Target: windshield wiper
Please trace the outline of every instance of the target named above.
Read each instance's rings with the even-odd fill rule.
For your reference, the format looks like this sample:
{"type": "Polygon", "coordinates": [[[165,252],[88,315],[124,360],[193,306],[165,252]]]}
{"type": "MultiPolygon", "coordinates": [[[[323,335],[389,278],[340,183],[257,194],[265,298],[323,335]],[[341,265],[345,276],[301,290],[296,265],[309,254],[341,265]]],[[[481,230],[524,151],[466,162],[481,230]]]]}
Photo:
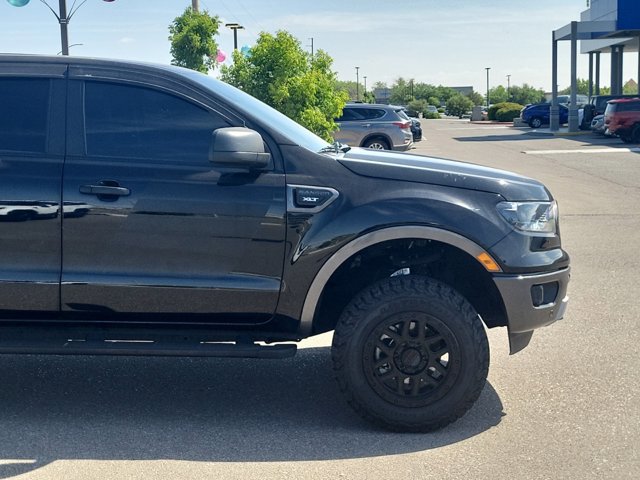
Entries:
{"type": "Polygon", "coordinates": [[[331,145],[323,148],[318,152],[321,153],[334,153],[347,152],[352,148],[349,146],[341,143],[337,141],[336,141],[331,145]]]}

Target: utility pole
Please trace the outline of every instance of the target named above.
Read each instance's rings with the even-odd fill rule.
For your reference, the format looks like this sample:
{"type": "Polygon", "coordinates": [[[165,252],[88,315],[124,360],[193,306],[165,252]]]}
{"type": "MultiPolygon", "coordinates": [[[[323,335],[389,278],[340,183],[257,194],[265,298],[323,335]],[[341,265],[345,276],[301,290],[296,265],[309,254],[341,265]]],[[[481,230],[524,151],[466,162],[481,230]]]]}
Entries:
{"type": "Polygon", "coordinates": [[[485,67],[487,79],[487,108],[488,110],[490,105],[489,90],[489,72],[491,68],[492,67],[485,67]]]}
{"type": "Polygon", "coordinates": [[[237,30],[242,29],[244,29],[244,27],[237,23],[228,23],[224,25],[232,30],[233,30],[234,36],[234,50],[237,50],[238,48],[237,34],[237,30]]]}
{"type": "Polygon", "coordinates": [[[363,76],[364,82],[364,93],[366,96],[367,90],[367,76],[363,76]]]}
{"type": "Polygon", "coordinates": [[[508,84],[507,90],[508,96],[508,101],[512,100],[511,99],[510,92],[510,80],[511,74],[507,74],[509,75],[506,75],[508,84]]]}
{"type": "Polygon", "coordinates": [[[311,56],[313,59],[314,55],[314,39],[313,37],[309,37],[311,50],[311,56]]]}
{"type": "Polygon", "coordinates": [[[199,0],[192,0],[192,10],[197,13],[199,12],[199,0]]]}
{"type": "Polygon", "coordinates": [[[359,66],[357,66],[355,67],[356,71],[356,101],[359,101],[359,66]]]}

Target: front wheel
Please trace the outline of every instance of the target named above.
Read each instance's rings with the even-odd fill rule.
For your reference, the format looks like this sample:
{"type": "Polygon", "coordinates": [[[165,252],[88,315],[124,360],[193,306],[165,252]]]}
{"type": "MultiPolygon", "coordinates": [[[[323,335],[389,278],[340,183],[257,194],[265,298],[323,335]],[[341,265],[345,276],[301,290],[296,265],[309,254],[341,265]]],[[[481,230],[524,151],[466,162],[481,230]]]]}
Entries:
{"type": "Polygon", "coordinates": [[[449,286],[426,277],[414,276],[404,276],[385,279],[359,293],[346,308],[339,320],[333,339],[332,354],[334,369],[340,388],[349,403],[363,418],[388,429],[398,431],[432,431],[443,427],[463,416],[478,398],[485,384],[489,365],[489,347],[481,320],[467,300],[449,286]]]}

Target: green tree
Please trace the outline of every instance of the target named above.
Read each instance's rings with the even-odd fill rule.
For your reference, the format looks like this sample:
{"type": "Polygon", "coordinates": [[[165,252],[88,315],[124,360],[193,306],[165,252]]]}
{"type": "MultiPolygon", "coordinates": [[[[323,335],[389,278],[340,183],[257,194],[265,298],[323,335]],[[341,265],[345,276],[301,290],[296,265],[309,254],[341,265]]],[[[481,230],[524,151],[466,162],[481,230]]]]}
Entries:
{"type": "MultiPolygon", "coordinates": [[[[577,89],[576,93],[581,94],[588,95],[589,91],[589,83],[587,79],[577,78],[577,89]]],[[[557,93],[563,95],[567,95],[571,94],[571,86],[568,86],[557,93]]]]}
{"type": "Polygon", "coordinates": [[[215,67],[218,47],[214,37],[218,33],[219,25],[219,20],[217,16],[211,17],[208,12],[195,12],[189,6],[181,16],[176,17],[169,27],[171,47],[172,64],[192,69],[205,73],[215,67]]]}
{"type": "Polygon", "coordinates": [[[523,105],[545,102],[545,94],[544,90],[532,86],[525,83],[521,86],[511,86],[510,91],[510,101],[516,103],[523,105]]]}
{"type": "Polygon", "coordinates": [[[252,50],[248,57],[235,50],[233,55],[234,65],[221,67],[222,80],[241,89],[273,107],[325,139],[331,141],[331,133],[337,129],[334,119],[340,116],[348,97],[347,92],[336,88],[336,74],[331,69],[333,59],[325,52],[319,49],[313,57],[302,49],[299,41],[286,31],[279,31],[274,35],[262,31],[252,50]]]}
{"type": "Polygon", "coordinates": [[[446,105],[448,113],[452,115],[461,117],[473,108],[473,102],[468,98],[460,94],[456,94],[458,95],[453,96],[447,100],[446,105]]]}
{"type": "Polygon", "coordinates": [[[490,89],[489,92],[489,103],[491,104],[502,103],[507,101],[509,96],[505,87],[501,85],[490,89]]]}
{"type": "Polygon", "coordinates": [[[472,101],[474,106],[480,106],[485,104],[485,100],[483,96],[480,93],[473,91],[471,93],[466,96],[472,101]]]}
{"type": "Polygon", "coordinates": [[[356,89],[356,81],[346,81],[336,80],[336,89],[339,90],[345,91],[348,93],[350,101],[357,101],[359,96],[359,101],[364,101],[364,87],[361,82],[356,89]]]}
{"type": "Polygon", "coordinates": [[[373,104],[376,103],[376,99],[374,94],[370,91],[368,91],[364,93],[362,97],[362,101],[365,103],[373,104]]]}
{"type": "Polygon", "coordinates": [[[439,98],[434,96],[431,96],[426,100],[428,105],[432,105],[438,107],[441,105],[441,102],[439,98]]]}
{"type": "Polygon", "coordinates": [[[423,115],[426,113],[427,109],[427,103],[424,99],[420,99],[418,100],[414,100],[408,103],[407,107],[408,111],[409,111],[417,116],[418,114],[422,113],[423,115]]]}

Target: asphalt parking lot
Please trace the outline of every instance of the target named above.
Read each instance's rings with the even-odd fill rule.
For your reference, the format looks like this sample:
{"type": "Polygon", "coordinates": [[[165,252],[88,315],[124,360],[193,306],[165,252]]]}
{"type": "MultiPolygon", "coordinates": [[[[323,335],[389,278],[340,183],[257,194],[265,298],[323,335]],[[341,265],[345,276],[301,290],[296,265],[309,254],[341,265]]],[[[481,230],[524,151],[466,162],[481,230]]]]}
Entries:
{"type": "Polygon", "coordinates": [[[565,319],[536,333],[528,349],[509,357],[507,336],[504,329],[490,330],[491,364],[488,382],[478,402],[462,420],[434,434],[397,434],[378,431],[358,419],[343,401],[332,378],[328,334],[306,341],[296,357],[288,360],[249,360],[12,356],[0,356],[0,478],[50,479],[271,479],[636,479],[640,476],[640,150],[616,140],[590,136],[558,137],[531,134],[526,130],[447,119],[423,122],[424,138],[411,153],[451,158],[512,170],[543,181],[559,202],[564,247],[572,257],[571,301],[565,319]]]}

